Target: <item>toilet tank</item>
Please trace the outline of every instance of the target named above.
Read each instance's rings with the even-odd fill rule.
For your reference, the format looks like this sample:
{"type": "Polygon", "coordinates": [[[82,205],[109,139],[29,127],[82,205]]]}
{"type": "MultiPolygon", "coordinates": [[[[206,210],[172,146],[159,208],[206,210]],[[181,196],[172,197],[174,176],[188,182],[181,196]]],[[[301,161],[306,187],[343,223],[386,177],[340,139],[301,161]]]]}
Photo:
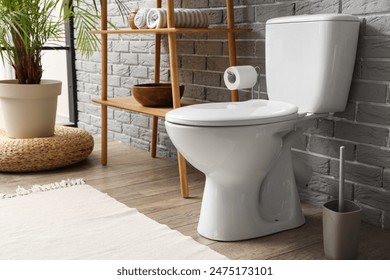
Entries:
{"type": "Polygon", "coordinates": [[[321,14],[317,15],[306,15],[275,18],[267,21],[266,26],[266,81],[269,100],[284,101],[298,106],[300,112],[324,113],[344,111],[347,101],[354,68],[360,22],[358,18],[350,15],[336,14],[321,14]]]}

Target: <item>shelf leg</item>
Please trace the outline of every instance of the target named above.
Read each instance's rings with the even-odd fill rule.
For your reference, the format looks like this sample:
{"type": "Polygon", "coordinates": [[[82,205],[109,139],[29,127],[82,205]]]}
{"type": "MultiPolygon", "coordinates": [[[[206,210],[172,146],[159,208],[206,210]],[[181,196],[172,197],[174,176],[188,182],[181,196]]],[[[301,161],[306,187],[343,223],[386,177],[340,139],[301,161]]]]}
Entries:
{"type": "Polygon", "coordinates": [[[156,116],[152,116],[152,134],[151,145],[150,154],[152,158],[156,158],[157,146],[158,126],[158,117],[156,116]]]}
{"type": "MultiPolygon", "coordinates": [[[[108,60],[107,56],[108,46],[108,41],[107,34],[102,34],[101,39],[101,56],[102,62],[101,60],[102,69],[101,78],[102,76],[101,100],[107,100],[108,82],[107,84],[108,76],[107,78],[108,72],[108,60]]],[[[108,125],[107,116],[107,111],[108,109],[106,105],[102,105],[101,108],[102,113],[101,114],[101,126],[102,124],[101,131],[102,136],[101,147],[101,164],[105,166],[107,163],[107,140],[108,134],[107,130],[108,125]]],[[[101,30],[107,30],[107,0],[102,0],[101,21],[101,30]]]]}
{"type": "MultiPolygon", "coordinates": [[[[171,77],[173,100],[173,107],[177,108],[181,106],[180,102],[179,79],[177,58],[176,35],[175,33],[168,33],[169,56],[170,64],[171,77]]],[[[178,160],[180,180],[181,193],[183,198],[189,198],[188,182],[186,165],[186,161],[182,155],[178,152],[178,160]]],[[[167,10],[167,25],[170,29],[175,27],[174,16],[174,5],[173,0],[166,0],[167,10]]]]}
{"type": "Polygon", "coordinates": [[[181,194],[183,198],[188,198],[189,196],[188,182],[187,173],[186,161],[184,157],[179,153],[178,154],[178,160],[179,170],[180,180],[181,194]]]}
{"type": "MultiPolygon", "coordinates": [[[[232,66],[236,66],[236,36],[235,32],[228,32],[228,39],[229,59],[229,65],[232,66]]],[[[234,29],[234,8],[233,1],[229,0],[226,0],[227,12],[227,24],[229,29],[234,29]]],[[[239,101],[238,92],[238,90],[232,90],[231,93],[231,100],[234,102],[239,101]]]]}
{"type": "Polygon", "coordinates": [[[101,120],[102,124],[101,131],[101,164],[104,166],[108,165],[107,164],[107,153],[108,155],[107,148],[108,143],[107,138],[107,133],[108,135],[107,128],[107,106],[103,105],[101,107],[101,120]]]}

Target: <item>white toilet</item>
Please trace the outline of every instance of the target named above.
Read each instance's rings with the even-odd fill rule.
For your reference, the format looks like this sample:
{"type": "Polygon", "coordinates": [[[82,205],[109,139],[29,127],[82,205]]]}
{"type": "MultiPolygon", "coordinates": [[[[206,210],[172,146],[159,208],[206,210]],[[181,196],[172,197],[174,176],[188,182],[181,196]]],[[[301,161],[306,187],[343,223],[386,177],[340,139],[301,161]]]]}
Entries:
{"type": "Polygon", "coordinates": [[[266,79],[269,100],[252,100],[240,102],[208,103],[183,107],[170,111],[166,116],[166,129],[174,145],[191,164],[205,174],[206,180],[198,228],[198,232],[206,238],[224,241],[233,241],[254,238],[301,226],[305,222],[301,208],[292,166],[290,147],[290,139],[300,120],[345,110],[354,66],[359,28],[359,21],[357,17],[339,14],[322,14],[286,17],[271,19],[266,24],[266,79]]]}

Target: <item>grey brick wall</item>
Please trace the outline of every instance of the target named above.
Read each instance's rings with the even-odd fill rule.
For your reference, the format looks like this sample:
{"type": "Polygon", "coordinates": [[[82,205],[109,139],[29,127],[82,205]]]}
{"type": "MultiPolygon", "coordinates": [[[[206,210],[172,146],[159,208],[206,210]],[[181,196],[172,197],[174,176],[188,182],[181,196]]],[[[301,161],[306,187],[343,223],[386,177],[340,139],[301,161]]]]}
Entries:
{"type": "MultiPolygon", "coordinates": [[[[346,146],[346,175],[347,197],[359,203],[363,208],[363,219],[379,227],[390,228],[390,142],[389,138],[390,120],[390,1],[384,0],[233,0],[235,7],[235,18],[237,26],[253,28],[253,32],[237,34],[237,44],[238,64],[250,64],[259,66],[261,70],[261,97],[266,99],[264,40],[265,42],[265,21],[273,17],[300,14],[334,13],[340,10],[344,13],[357,15],[362,21],[354,77],[351,87],[348,105],[346,111],[325,119],[312,121],[303,136],[296,140],[293,154],[312,164],[314,173],[311,181],[300,189],[301,199],[318,206],[337,195],[338,165],[338,150],[341,145],[346,146]]],[[[185,97],[213,101],[230,101],[230,94],[223,84],[223,72],[228,65],[228,51],[226,34],[183,34],[178,36],[179,65],[181,82],[185,85],[185,97]]],[[[109,96],[129,96],[131,85],[153,81],[154,43],[153,35],[114,35],[109,37],[109,96]]],[[[94,98],[98,98],[100,93],[100,54],[96,53],[89,59],[77,56],[77,65],[79,126],[93,133],[100,134],[100,107],[90,101],[94,98]]],[[[109,122],[109,137],[146,150],[150,149],[151,119],[147,116],[110,108],[108,112],[109,122]]],[[[176,0],[174,5],[208,10],[211,24],[216,27],[223,25],[226,21],[225,0],[204,0],[200,1],[176,0]]],[[[158,155],[164,157],[175,158],[177,152],[168,138],[162,120],[159,124],[158,155]]],[[[166,41],[163,46],[161,77],[163,81],[169,81],[169,68],[166,41]]],[[[110,21],[122,27],[126,26],[116,11],[114,0],[110,0],[110,21]]],[[[250,97],[250,91],[240,91],[240,99],[244,100],[250,97]]],[[[126,1],[131,9],[143,1],[126,1]]]]}

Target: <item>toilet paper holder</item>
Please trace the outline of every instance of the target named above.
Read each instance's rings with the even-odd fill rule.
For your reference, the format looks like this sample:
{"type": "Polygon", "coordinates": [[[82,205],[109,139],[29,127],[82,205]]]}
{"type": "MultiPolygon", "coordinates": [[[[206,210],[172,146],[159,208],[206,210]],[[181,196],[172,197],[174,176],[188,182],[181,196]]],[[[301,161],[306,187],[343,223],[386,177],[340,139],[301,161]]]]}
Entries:
{"type": "MultiPolygon", "coordinates": [[[[260,99],[260,85],[261,87],[260,80],[260,67],[258,66],[256,66],[252,68],[254,68],[257,74],[256,81],[256,82],[254,85],[251,89],[251,99],[255,99],[255,88],[257,84],[257,99],[260,99]]],[[[227,69],[226,74],[227,72],[227,78],[229,82],[229,83],[233,84],[235,83],[237,78],[234,72],[227,69]]]]}

